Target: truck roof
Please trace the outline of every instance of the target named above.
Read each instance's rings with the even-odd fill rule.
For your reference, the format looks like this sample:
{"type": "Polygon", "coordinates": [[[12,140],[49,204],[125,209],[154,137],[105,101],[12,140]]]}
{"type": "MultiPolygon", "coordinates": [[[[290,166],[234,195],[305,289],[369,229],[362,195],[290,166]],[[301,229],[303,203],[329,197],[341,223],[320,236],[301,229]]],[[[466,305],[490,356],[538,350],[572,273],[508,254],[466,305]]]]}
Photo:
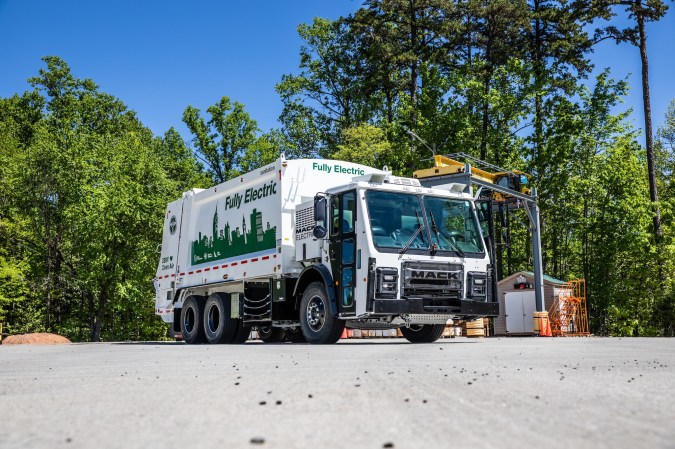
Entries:
{"type": "MultiPolygon", "coordinates": [[[[454,184],[449,190],[443,189],[438,189],[423,187],[418,184],[413,186],[405,184],[389,182],[386,178],[383,182],[369,182],[361,180],[355,180],[342,186],[327,189],[325,193],[336,193],[355,188],[363,188],[373,190],[377,190],[417,194],[423,194],[449,198],[464,199],[472,200],[474,198],[469,194],[464,192],[465,186],[461,184],[454,184]]],[[[395,178],[399,179],[417,181],[411,178],[395,178]]]]}
{"type": "Polygon", "coordinates": [[[349,162],[325,159],[295,159],[287,160],[282,157],[271,163],[250,172],[243,174],[224,182],[205,189],[191,189],[183,194],[183,198],[194,195],[197,201],[219,191],[239,188],[243,185],[251,183],[257,183],[266,178],[277,177],[280,181],[284,172],[284,178],[289,176],[293,179],[296,175],[294,168],[308,170],[312,168],[332,177],[336,175],[340,178],[335,178],[332,183],[325,183],[331,186],[321,187],[322,182],[315,182],[318,191],[323,191],[329,193],[335,193],[350,189],[354,187],[425,194],[453,198],[473,199],[471,195],[464,192],[465,186],[461,184],[452,184],[442,189],[435,189],[421,186],[418,179],[394,176],[391,172],[349,162]],[[335,183],[339,179],[343,181],[335,183]]]}

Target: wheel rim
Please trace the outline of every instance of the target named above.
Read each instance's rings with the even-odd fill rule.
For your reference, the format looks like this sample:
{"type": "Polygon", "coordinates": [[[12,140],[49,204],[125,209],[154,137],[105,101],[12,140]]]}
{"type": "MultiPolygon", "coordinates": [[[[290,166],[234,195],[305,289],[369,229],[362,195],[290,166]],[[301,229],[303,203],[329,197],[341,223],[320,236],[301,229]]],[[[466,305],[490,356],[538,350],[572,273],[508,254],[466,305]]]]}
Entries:
{"type": "Polygon", "coordinates": [[[321,297],[317,296],[313,296],[308,303],[306,313],[307,322],[311,330],[315,332],[319,331],[324,326],[326,317],[326,313],[324,303],[321,297]]]}
{"type": "Polygon", "coordinates": [[[422,330],[423,329],[423,325],[410,325],[408,329],[414,332],[418,332],[422,330]]]}
{"type": "Polygon", "coordinates": [[[263,338],[268,338],[272,331],[272,327],[259,327],[257,330],[260,337],[263,338]]]}
{"type": "Polygon", "coordinates": [[[209,310],[207,316],[207,325],[211,333],[215,333],[218,329],[220,325],[220,312],[218,308],[214,304],[209,310]]]}
{"type": "Polygon", "coordinates": [[[194,327],[195,315],[194,309],[192,307],[188,307],[186,311],[185,310],[184,322],[184,326],[186,333],[191,333],[194,327]]]}

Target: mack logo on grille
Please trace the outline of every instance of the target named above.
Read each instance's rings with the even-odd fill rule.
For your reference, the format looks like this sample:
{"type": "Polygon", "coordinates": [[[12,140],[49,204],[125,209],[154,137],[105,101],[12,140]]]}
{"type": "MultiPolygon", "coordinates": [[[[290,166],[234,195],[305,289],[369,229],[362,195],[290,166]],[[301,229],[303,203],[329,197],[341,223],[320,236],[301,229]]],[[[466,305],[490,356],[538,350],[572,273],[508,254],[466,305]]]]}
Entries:
{"type": "Polygon", "coordinates": [[[436,271],[412,270],[411,274],[411,278],[416,279],[428,279],[451,280],[459,280],[459,274],[457,273],[436,271]]]}

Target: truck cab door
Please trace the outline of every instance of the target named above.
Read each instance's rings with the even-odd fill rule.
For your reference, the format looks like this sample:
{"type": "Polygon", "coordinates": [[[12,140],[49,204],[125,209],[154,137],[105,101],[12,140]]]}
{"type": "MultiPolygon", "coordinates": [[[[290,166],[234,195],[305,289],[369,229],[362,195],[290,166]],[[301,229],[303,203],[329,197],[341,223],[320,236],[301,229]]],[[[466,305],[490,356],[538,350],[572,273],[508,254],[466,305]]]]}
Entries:
{"type": "Polygon", "coordinates": [[[356,257],[357,247],[355,227],[356,223],[356,191],[348,191],[331,197],[330,210],[330,229],[329,250],[331,267],[335,283],[338,310],[340,314],[350,315],[355,313],[355,295],[356,257]]]}

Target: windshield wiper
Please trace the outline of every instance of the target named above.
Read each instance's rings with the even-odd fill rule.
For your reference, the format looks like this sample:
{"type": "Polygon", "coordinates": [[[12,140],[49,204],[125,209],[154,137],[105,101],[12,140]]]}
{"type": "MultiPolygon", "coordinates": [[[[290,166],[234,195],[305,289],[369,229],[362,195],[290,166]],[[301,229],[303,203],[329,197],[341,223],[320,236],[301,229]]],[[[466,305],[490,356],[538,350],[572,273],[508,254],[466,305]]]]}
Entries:
{"type": "Polygon", "coordinates": [[[404,254],[410,247],[418,235],[424,230],[424,226],[421,223],[420,217],[417,211],[415,211],[418,227],[415,231],[411,236],[404,246],[399,252],[399,254],[404,254]]]}
{"type": "Polygon", "coordinates": [[[455,244],[451,237],[446,234],[441,229],[440,233],[432,212],[430,209],[429,213],[430,215],[431,227],[439,242],[441,241],[441,235],[443,236],[444,240],[448,242],[457,253],[461,257],[465,257],[465,253],[459,248],[457,244],[455,244]]]}

